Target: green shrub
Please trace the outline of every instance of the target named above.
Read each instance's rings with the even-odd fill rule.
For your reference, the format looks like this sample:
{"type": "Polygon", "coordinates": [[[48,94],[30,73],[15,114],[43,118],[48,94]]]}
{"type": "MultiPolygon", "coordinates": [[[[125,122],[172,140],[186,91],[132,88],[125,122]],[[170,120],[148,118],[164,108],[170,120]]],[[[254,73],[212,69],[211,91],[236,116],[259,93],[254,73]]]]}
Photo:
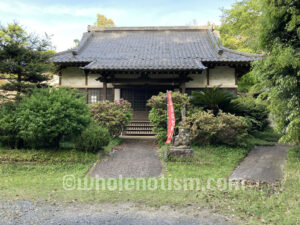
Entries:
{"type": "MultiPolygon", "coordinates": [[[[152,96],[148,101],[147,106],[151,107],[151,109],[149,113],[149,119],[152,125],[154,126],[153,131],[157,134],[156,137],[159,143],[159,144],[163,144],[166,139],[167,135],[167,102],[166,93],[165,93],[160,92],[158,96],[152,96]]],[[[172,92],[172,98],[174,107],[176,124],[174,128],[178,129],[179,123],[181,120],[181,111],[185,105],[189,108],[189,100],[187,95],[186,94],[182,94],[179,92],[172,92]]]]}
{"type": "Polygon", "coordinates": [[[247,96],[249,97],[239,97],[237,98],[232,101],[242,105],[240,109],[236,114],[240,116],[243,116],[245,121],[249,126],[249,132],[251,133],[257,131],[261,131],[265,130],[268,126],[269,125],[268,116],[268,112],[267,107],[263,104],[258,102],[253,97],[247,96]]]}
{"type": "Polygon", "coordinates": [[[104,128],[92,123],[92,124],[85,129],[81,134],[79,138],[76,139],[75,145],[77,150],[88,152],[96,153],[104,147],[108,145],[110,141],[110,137],[108,129],[104,128]]]}
{"type": "Polygon", "coordinates": [[[220,86],[215,86],[217,87],[209,88],[205,87],[202,91],[198,92],[192,91],[191,103],[196,106],[201,107],[205,110],[212,111],[216,117],[221,109],[224,112],[232,113],[233,114],[239,111],[241,106],[238,102],[236,102],[232,101],[238,97],[233,93],[225,89],[221,89],[220,86]]]}
{"type": "Polygon", "coordinates": [[[14,148],[18,146],[19,145],[21,140],[17,137],[18,132],[15,126],[16,118],[16,112],[15,114],[16,108],[16,104],[14,103],[8,102],[0,105],[0,142],[4,145],[10,148],[14,148]]]}
{"type": "Polygon", "coordinates": [[[24,147],[33,148],[44,148],[53,147],[58,148],[61,140],[64,136],[77,136],[87,127],[91,120],[88,107],[85,103],[84,99],[77,91],[66,88],[44,88],[40,89],[35,89],[30,97],[24,97],[21,102],[17,105],[16,112],[16,121],[15,126],[19,136],[24,142],[24,147]]]}
{"type": "Polygon", "coordinates": [[[132,117],[132,112],[131,105],[128,101],[121,99],[121,100],[117,102],[101,101],[97,103],[91,105],[90,108],[91,114],[96,123],[100,126],[104,127],[108,129],[110,134],[112,137],[116,137],[120,135],[125,126],[131,121],[132,117]]]}
{"type": "Polygon", "coordinates": [[[241,117],[238,117],[228,113],[219,112],[218,118],[224,125],[218,133],[217,133],[215,142],[218,143],[225,144],[233,146],[240,145],[242,144],[242,140],[247,136],[248,132],[247,133],[248,127],[247,123],[243,121],[241,117]]]}
{"type": "Polygon", "coordinates": [[[247,135],[247,131],[248,127],[246,123],[240,118],[235,116],[231,114],[220,112],[216,118],[212,112],[208,112],[199,110],[192,114],[187,117],[184,125],[190,130],[192,142],[198,145],[217,144],[236,145],[240,145],[243,138],[247,135]]]}
{"type": "Polygon", "coordinates": [[[219,117],[215,117],[211,112],[209,112],[198,110],[199,111],[194,111],[194,113],[187,117],[186,116],[185,125],[189,130],[190,128],[190,133],[192,142],[199,145],[204,145],[213,143],[215,137],[222,128],[225,125],[220,121],[219,117]]]}

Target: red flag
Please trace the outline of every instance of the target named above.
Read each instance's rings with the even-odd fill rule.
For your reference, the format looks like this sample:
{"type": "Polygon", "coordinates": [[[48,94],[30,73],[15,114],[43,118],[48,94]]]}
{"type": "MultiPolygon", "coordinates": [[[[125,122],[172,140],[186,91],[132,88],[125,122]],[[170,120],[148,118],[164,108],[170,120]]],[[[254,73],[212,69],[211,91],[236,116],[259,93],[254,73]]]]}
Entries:
{"type": "Polygon", "coordinates": [[[171,142],[175,127],[175,117],[173,104],[172,99],[172,93],[173,92],[169,91],[167,93],[167,105],[168,119],[167,117],[168,123],[168,134],[167,139],[165,143],[166,144],[170,144],[171,142]]]}

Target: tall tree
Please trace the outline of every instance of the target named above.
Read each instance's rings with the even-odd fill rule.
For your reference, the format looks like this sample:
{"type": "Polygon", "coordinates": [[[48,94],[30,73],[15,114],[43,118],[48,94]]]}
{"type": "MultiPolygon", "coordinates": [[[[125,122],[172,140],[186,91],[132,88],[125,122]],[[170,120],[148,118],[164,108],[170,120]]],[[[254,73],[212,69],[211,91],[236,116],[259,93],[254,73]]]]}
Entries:
{"type": "Polygon", "coordinates": [[[27,91],[41,82],[49,79],[46,72],[53,70],[54,66],[49,61],[50,57],[52,56],[51,45],[47,36],[42,39],[37,36],[27,33],[18,23],[8,24],[8,27],[0,26],[0,73],[5,75],[10,82],[0,87],[3,89],[13,91],[17,91],[17,99],[20,99],[21,93],[27,91]]]}
{"type": "Polygon", "coordinates": [[[103,27],[101,28],[110,27],[114,27],[115,25],[113,20],[109,18],[108,18],[101,14],[97,14],[97,19],[94,25],[98,27],[103,27]]]}
{"type": "Polygon", "coordinates": [[[269,102],[270,109],[275,118],[276,128],[284,134],[280,141],[296,144],[300,144],[300,59],[299,55],[300,39],[300,4],[299,0],[263,0],[262,15],[260,21],[260,28],[259,43],[266,53],[266,60],[260,61],[254,63],[253,73],[258,81],[264,85],[264,94],[269,102]]]}
{"type": "Polygon", "coordinates": [[[239,2],[234,3],[230,9],[222,9],[223,14],[221,20],[221,24],[219,28],[223,45],[229,48],[242,51],[252,53],[256,53],[261,51],[258,44],[258,38],[259,26],[258,21],[261,15],[261,0],[244,0],[239,2]]]}

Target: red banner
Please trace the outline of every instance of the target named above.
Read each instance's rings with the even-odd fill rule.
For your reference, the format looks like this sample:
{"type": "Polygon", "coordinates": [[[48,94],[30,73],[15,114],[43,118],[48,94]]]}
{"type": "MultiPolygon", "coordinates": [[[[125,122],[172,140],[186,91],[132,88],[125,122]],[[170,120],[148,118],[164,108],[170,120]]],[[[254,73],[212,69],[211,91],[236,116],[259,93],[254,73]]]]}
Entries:
{"type": "Polygon", "coordinates": [[[172,93],[173,92],[169,91],[167,93],[167,112],[168,130],[168,134],[167,139],[165,143],[166,144],[170,144],[172,139],[175,127],[175,117],[173,104],[172,99],[172,93]]]}

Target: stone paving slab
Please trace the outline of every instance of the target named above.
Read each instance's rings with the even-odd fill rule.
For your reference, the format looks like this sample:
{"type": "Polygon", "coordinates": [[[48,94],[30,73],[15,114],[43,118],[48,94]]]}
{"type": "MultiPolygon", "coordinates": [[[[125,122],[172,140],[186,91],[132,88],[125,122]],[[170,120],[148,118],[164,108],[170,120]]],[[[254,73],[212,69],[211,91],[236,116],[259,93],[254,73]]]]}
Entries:
{"type": "Polygon", "coordinates": [[[287,150],[291,147],[278,144],[274,146],[258,146],[251,150],[249,154],[233,172],[230,177],[230,179],[235,180],[246,180],[262,182],[270,183],[271,184],[277,181],[282,179],[284,174],[284,167],[286,162],[287,150]]]}
{"type": "Polygon", "coordinates": [[[160,176],[162,168],[160,159],[157,154],[157,148],[155,145],[153,140],[141,139],[125,139],[123,143],[118,147],[119,151],[116,151],[112,156],[112,158],[104,161],[100,161],[92,170],[90,175],[93,177],[106,178],[112,178],[122,176],[123,178],[136,177],[155,177],[160,176]]]}

